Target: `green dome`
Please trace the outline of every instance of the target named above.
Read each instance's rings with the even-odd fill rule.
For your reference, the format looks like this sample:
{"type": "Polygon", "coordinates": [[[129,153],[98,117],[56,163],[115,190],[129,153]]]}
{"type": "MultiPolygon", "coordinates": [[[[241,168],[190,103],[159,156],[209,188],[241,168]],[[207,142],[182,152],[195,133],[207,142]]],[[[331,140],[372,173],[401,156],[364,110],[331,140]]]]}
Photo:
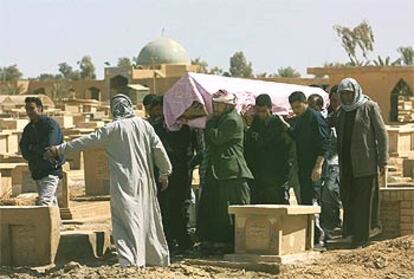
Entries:
{"type": "Polygon", "coordinates": [[[140,52],[137,59],[137,64],[144,66],[164,64],[191,64],[191,61],[184,47],[176,41],[169,38],[163,37],[148,43],[140,52]]]}

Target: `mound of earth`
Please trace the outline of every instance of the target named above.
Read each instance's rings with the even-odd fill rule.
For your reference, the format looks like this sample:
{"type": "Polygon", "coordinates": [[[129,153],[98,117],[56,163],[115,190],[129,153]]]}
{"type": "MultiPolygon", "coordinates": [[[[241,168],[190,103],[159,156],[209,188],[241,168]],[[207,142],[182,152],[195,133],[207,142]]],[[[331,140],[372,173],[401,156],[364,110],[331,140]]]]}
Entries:
{"type": "Polygon", "coordinates": [[[212,266],[199,266],[189,264],[182,259],[177,259],[172,265],[167,268],[154,267],[140,268],[121,268],[114,257],[108,257],[102,261],[81,264],[76,262],[71,262],[60,268],[54,268],[43,273],[25,268],[0,268],[0,279],[21,278],[25,279],[40,278],[65,278],[94,279],[117,278],[141,278],[146,279],[157,278],[267,278],[288,279],[327,278],[331,279],[374,278],[388,279],[405,278],[414,278],[414,235],[410,235],[391,240],[381,241],[363,249],[330,251],[323,253],[321,257],[312,263],[297,265],[285,266],[278,275],[227,268],[212,266]]]}

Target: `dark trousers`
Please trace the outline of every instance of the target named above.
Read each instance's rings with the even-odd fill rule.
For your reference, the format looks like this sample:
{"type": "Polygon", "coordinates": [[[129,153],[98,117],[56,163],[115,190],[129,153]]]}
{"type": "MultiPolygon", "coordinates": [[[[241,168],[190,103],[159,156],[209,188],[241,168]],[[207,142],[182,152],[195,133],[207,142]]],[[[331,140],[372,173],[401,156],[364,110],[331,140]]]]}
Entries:
{"type": "Polygon", "coordinates": [[[276,179],[272,181],[268,181],[261,179],[256,179],[249,182],[251,190],[251,204],[289,204],[289,197],[288,190],[286,182],[278,182],[276,179]]]}
{"type": "Polygon", "coordinates": [[[343,237],[353,236],[353,242],[367,242],[374,232],[379,232],[381,228],[379,217],[379,189],[376,176],[370,176],[355,178],[351,176],[344,176],[341,180],[341,196],[343,203],[344,212],[343,231],[343,237]]]}
{"type": "Polygon", "coordinates": [[[246,180],[242,178],[238,179],[218,180],[214,178],[210,171],[206,176],[206,182],[201,190],[199,205],[197,213],[197,233],[201,241],[218,242],[232,244],[234,243],[234,223],[233,218],[228,212],[228,207],[231,205],[239,205],[250,204],[250,189],[246,180]]]}
{"type": "Polygon", "coordinates": [[[169,185],[167,189],[162,192],[159,192],[158,197],[160,205],[165,235],[170,248],[174,248],[174,243],[177,243],[180,248],[189,248],[193,244],[189,232],[188,224],[189,222],[189,213],[191,186],[191,173],[189,169],[184,167],[176,167],[169,178],[169,185]]]}
{"type": "Polygon", "coordinates": [[[321,221],[321,225],[325,232],[330,232],[335,228],[341,226],[340,214],[341,202],[340,198],[339,173],[339,166],[335,165],[331,165],[326,168],[323,180],[323,184],[321,190],[321,213],[320,217],[321,221]]]}

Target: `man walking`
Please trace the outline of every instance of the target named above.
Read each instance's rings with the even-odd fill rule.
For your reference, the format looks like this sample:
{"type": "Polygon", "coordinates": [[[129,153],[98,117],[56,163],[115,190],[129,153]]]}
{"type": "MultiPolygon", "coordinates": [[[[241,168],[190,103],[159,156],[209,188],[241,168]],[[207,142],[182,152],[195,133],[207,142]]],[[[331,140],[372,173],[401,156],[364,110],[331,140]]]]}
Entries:
{"type": "Polygon", "coordinates": [[[252,124],[246,133],[246,141],[245,152],[248,165],[253,174],[254,178],[252,185],[252,194],[251,196],[253,204],[289,204],[287,185],[289,170],[289,160],[290,140],[287,136],[282,123],[279,118],[272,115],[272,104],[270,96],[266,94],[262,94],[257,97],[255,107],[256,113],[252,124]]]}
{"type": "Polygon", "coordinates": [[[154,165],[159,169],[159,180],[163,190],[168,186],[168,176],[171,172],[172,168],[166,152],[160,140],[148,122],[134,115],[132,103],[129,97],[123,94],[117,94],[111,100],[111,109],[114,121],[97,130],[96,132],[50,148],[46,155],[50,158],[68,153],[101,146],[105,148],[109,163],[110,175],[111,210],[112,224],[112,234],[118,254],[119,263],[123,266],[137,266],[142,267],[146,265],[165,266],[169,264],[169,252],[163,229],[160,210],[157,198],[157,189],[154,176],[154,165]]]}
{"type": "MultiPolygon", "coordinates": [[[[323,165],[329,149],[329,129],[326,121],[320,113],[309,107],[305,94],[299,91],[295,91],[288,97],[293,111],[298,118],[295,126],[291,127],[286,121],[285,124],[289,129],[289,133],[295,141],[297,153],[298,169],[301,197],[301,205],[319,205],[320,199],[320,188],[323,169],[323,165]]],[[[316,225],[315,238],[315,242],[321,246],[324,246],[324,233],[320,225],[318,214],[315,221],[316,225]]]]}
{"type": "Polygon", "coordinates": [[[161,208],[165,233],[169,246],[171,252],[176,251],[183,252],[193,247],[193,242],[189,233],[189,208],[191,201],[192,171],[195,166],[200,164],[202,157],[202,148],[199,138],[201,135],[187,125],[183,125],[178,131],[169,131],[166,126],[163,113],[163,96],[157,96],[152,102],[152,113],[148,120],[154,128],[165,148],[172,165],[173,171],[169,179],[169,186],[165,191],[159,192],[158,196],[161,208]]]}
{"type": "Polygon", "coordinates": [[[36,97],[27,97],[25,100],[25,109],[30,121],[24,129],[20,143],[20,149],[23,156],[28,162],[32,177],[35,180],[38,192],[38,204],[48,206],[57,205],[57,189],[59,181],[62,177],[62,167],[64,160],[64,156],[58,156],[54,159],[53,163],[43,157],[43,155],[49,145],[57,145],[63,143],[63,135],[58,123],[53,119],[43,115],[43,105],[41,99],[36,97]]]}
{"type": "Polygon", "coordinates": [[[233,94],[224,90],[220,90],[213,95],[213,105],[214,115],[207,123],[205,133],[205,138],[207,147],[206,158],[206,171],[204,187],[202,188],[198,213],[198,234],[202,241],[209,244],[213,243],[217,244],[216,247],[224,247],[228,251],[233,248],[234,232],[233,220],[228,213],[228,205],[241,205],[250,203],[250,190],[246,180],[254,178],[247,166],[244,156],[244,126],[242,118],[235,109],[236,103],[236,96],[233,94]]]}

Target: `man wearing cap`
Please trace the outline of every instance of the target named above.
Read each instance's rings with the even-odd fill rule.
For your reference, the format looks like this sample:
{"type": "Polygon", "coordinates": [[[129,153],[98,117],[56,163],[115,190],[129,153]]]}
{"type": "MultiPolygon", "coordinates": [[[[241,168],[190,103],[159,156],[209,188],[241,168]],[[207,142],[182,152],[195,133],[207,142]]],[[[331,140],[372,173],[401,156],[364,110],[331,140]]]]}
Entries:
{"type": "Polygon", "coordinates": [[[203,242],[208,244],[215,243],[215,247],[224,247],[227,249],[232,249],[234,234],[234,230],[232,218],[228,213],[228,205],[241,205],[250,203],[250,190],[246,180],[254,178],[247,166],[244,156],[244,126],[242,118],[235,109],[236,103],[236,96],[233,94],[224,90],[220,90],[213,95],[213,114],[206,124],[205,135],[205,139],[207,148],[205,160],[206,160],[206,171],[204,189],[201,189],[201,194],[198,215],[198,232],[199,236],[203,242]]]}

